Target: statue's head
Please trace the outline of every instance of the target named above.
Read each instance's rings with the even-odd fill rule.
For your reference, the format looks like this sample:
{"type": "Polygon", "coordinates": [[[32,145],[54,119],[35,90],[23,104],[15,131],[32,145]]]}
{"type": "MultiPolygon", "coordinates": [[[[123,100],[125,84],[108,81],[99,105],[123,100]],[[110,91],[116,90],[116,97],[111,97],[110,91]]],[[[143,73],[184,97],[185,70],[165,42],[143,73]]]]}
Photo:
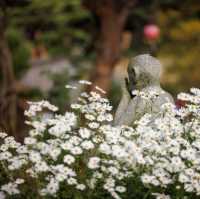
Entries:
{"type": "Polygon", "coordinates": [[[159,85],[161,72],[162,65],[161,64],[157,59],[153,57],[148,54],[142,54],[144,55],[139,55],[131,59],[128,66],[128,75],[130,84],[134,85],[134,88],[139,89],[143,88],[147,86],[154,85],[159,85]]]}

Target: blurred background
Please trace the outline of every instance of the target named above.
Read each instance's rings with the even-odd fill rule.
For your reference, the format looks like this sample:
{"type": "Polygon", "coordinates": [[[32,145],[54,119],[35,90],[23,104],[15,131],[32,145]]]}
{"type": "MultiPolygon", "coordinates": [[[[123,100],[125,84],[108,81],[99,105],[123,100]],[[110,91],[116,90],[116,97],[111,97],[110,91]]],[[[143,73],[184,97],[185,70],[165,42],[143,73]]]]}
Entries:
{"type": "Polygon", "coordinates": [[[116,108],[121,96],[120,81],[125,73],[129,58],[139,54],[149,53],[159,58],[164,67],[161,82],[163,87],[175,96],[178,92],[188,91],[190,87],[199,87],[200,83],[200,4],[199,0],[129,0],[23,0],[0,0],[0,130],[6,131],[20,139],[26,130],[23,113],[27,106],[27,100],[37,100],[46,99],[59,106],[61,112],[67,109],[70,103],[75,100],[79,92],[86,88],[79,88],[75,93],[69,93],[64,86],[70,84],[76,85],[77,80],[83,79],[90,80],[107,91],[107,95],[116,108]]]}

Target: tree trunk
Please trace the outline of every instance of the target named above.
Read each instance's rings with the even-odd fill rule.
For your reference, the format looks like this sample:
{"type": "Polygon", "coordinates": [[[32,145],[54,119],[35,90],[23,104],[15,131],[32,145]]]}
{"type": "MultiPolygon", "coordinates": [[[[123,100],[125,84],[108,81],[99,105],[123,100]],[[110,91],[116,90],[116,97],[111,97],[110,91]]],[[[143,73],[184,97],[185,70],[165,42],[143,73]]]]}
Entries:
{"type": "Polygon", "coordinates": [[[98,19],[99,17],[100,25],[99,42],[97,45],[97,50],[96,67],[94,71],[91,76],[91,81],[93,82],[92,91],[95,85],[99,86],[106,91],[109,91],[112,75],[113,69],[116,63],[120,57],[121,49],[121,39],[125,24],[129,13],[131,9],[135,4],[136,0],[100,0],[96,1],[92,0],[83,0],[83,5],[88,9],[97,15],[98,19]]]}
{"type": "Polygon", "coordinates": [[[2,82],[0,94],[0,128],[4,128],[2,129],[5,130],[10,134],[16,136],[16,129],[17,107],[16,102],[17,98],[15,90],[15,79],[13,70],[11,53],[9,48],[8,45],[5,34],[6,26],[6,18],[3,14],[0,17],[0,69],[2,72],[2,82]]]}
{"type": "Polygon", "coordinates": [[[99,41],[97,48],[96,68],[95,69],[94,73],[92,74],[91,81],[94,83],[94,87],[95,85],[99,86],[106,91],[108,91],[110,86],[110,81],[112,77],[112,75],[113,69],[120,56],[121,44],[121,38],[123,30],[124,25],[124,21],[121,20],[121,16],[114,12],[110,11],[107,15],[102,15],[100,19],[101,21],[101,29],[99,41]]]}

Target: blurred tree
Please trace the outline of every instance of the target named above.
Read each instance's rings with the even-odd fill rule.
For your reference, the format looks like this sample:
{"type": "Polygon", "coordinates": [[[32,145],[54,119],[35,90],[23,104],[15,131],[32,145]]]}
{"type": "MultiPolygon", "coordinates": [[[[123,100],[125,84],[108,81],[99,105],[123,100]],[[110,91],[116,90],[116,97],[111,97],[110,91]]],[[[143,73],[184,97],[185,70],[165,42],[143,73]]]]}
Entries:
{"type": "MultiPolygon", "coordinates": [[[[27,58],[29,54],[24,37],[23,33],[21,34],[21,30],[25,32],[28,37],[33,40],[38,30],[44,32],[45,38],[50,35],[59,40],[59,45],[66,44],[71,49],[71,44],[74,39],[81,40],[87,40],[87,34],[75,25],[74,24],[78,21],[83,21],[89,17],[87,10],[80,9],[81,5],[80,0],[68,0],[62,1],[52,0],[48,1],[32,0],[21,0],[17,1],[9,0],[1,0],[0,3],[0,70],[3,72],[0,75],[1,86],[0,97],[0,126],[6,131],[11,134],[16,133],[17,107],[17,92],[18,86],[16,86],[16,74],[18,78],[27,66],[27,58]],[[11,30],[15,30],[18,29],[18,32],[11,30]],[[18,33],[20,33],[20,37],[18,33]]],[[[52,43],[52,39],[50,37],[50,43],[55,49],[55,42],[52,43]]]]}
{"type": "Polygon", "coordinates": [[[10,17],[9,12],[10,8],[11,10],[17,6],[23,6],[26,4],[25,0],[21,1],[16,4],[16,2],[15,1],[7,0],[3,0],[1,1],[0,2],[0,68],[2,72],[2,78],[1,76],[2,81],[0,95],[0,122],[1,128],[3,128],[9,133],[13,135],[16,135],[16,130],[17,108],[17,96],[15,88],[15,75],[14,75],[12,59],[11,52],[9,48],[8,43],[6,36],[6,32],[9,22],[10,17]]]}
{"type": "Polygon", "coordinates": [[[95,85],[101,86],[104,90],[108,91],[110,85],[112,74],[113,68],[118,60],[120,56],[121,46],[121,39],[128,15],[130,14],[131,10],[135,4],[135,0],[100,0],[96,1],[90,0],[83,0],[83,5],[87,8],[93,13],[97,16],[100,22],[100,27],[99,40],[96,47],[97,52],[96,63],[96,67],[92,75],[91,80],[95,85]]]}

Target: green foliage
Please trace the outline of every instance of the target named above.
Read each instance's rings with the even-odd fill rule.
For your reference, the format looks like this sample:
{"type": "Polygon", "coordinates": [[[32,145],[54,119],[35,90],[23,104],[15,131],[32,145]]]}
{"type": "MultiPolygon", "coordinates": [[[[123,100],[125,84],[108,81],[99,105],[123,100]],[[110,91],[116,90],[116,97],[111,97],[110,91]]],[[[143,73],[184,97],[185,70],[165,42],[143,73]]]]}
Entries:
{"type": "Polygon", "coordinates": [[[10,28],[12,29],[8,29],[7,34],[8,42],[10,49],[12,53],[13,65],[15,74],[17,77],[18,78],[27,70],[29,66],[30,50],[30,46],[28,42],[25,38],[22,32],[16,29],[10,28]]]}
{"type": "Polygon", "coordinates": [[[82,5],[80,0],[72,0],[59,1],[55,0],[47,1],[33,0],[25,9],[17,8],[13,11],[12,16],[12,23],[31,31],[41,31],[41,41],[47,46],[50,51],[50,54],[56,55],[59,54],[67,54],[74,46],[79,45],[86,45],[90,40],[90,36],[88,33],[87,28],[83,28],[85,23],[90,23],[91,19],[91,16],[87,10],[83,9],[82,5]]]}
{"type": "Polygon", "coordinates": [[[65,45],[66,43],[63,38],[65,36],[63,36],[59,34],[55,31],[51,31],[47,33],[44,33],[41,38],[41,42],[44,43],[48,50],[48,53],[53,56],[55,56],[59,55],[59,56],[68,54],[67,50],[65,45]]]}
{"type": "Polygon", "coordinates": [[[51,76],[50,79],[51,77],[54,83],[54,86],[51,90],[48,95],[48,98],[51,99],[52,102],[59,107],[60,107],[61,112],[64,112],[69,105],[67,102],[69,103],[70,99],[69,97],[69,93],[65,86],[69,80],[68,81],[67,71],[65,71],[64,74],[59,74],[51,76]]]}
{"type": "Polygon", "coordinates": [[[120,84],[114,81],[113,80],[111,88],[108,94],[108,98],[111,102],[112,100],[112,104],[115,111],[117,107],[122,95],[121,87],[120,84]]]}

